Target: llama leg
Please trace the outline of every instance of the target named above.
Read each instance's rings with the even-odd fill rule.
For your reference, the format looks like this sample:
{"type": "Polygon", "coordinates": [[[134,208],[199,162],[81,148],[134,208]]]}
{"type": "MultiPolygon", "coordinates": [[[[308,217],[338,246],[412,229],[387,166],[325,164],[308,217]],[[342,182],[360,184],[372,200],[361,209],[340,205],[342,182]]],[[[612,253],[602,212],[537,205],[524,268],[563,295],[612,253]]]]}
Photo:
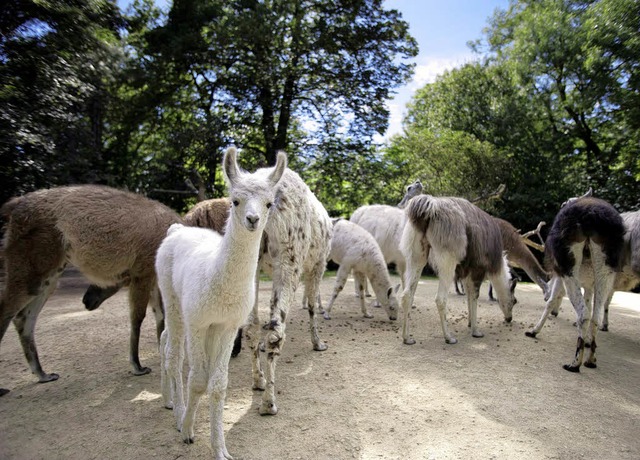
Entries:
{"type": "Polygon", "coordinates": [[[151,281],[139,279],[132,279],[129,291],[130,315],[131,328],[130,339],[130,362],[133,368],[132,373],[137,376],[150,373],[151,369],[147,367],[142,367],[139,358],[139,344],[141,325],[146,315],[146,311],[150,298],[150,292],[153,286],[151,281]]]}
{"type": "Polygon", "coordinates": [[[226,448],[223,425],[223,412],[228,382],[228,371],[230,356],[236,334],[236,329],[234,328],[223,330],[210,328],[208,334],[209,336],[207,340],[211,355],[210,360],[209,367],[211,374],[208,384],[210,395],[210,439],[214,459],[233,459],[226,448]],[[216,335],[211,337],[212,333],[216,335]]]}
{"type": "Polygon", "coordinates": [[[411,345],[415,344],[415,339],[410,337],[409,326],[409,312],[413,303],[416,290],[423,269],[427,262],[430,249],[428,245],[424,250],[413,248],[406,258],[406,263],[404,273],[404,279],[403,283],[404,287],[400,301],[403,309],[403,343],[407,345],[411,345]]]}
{"type": "Polygon", "coordinates": [[[206,349],[205,339],[209,328],[199,329],[187,332],[187,355],[189,370],[187,385],[186,404],[184,414],[182,418],[181,428],[182,438],[185,443],[190,444],[194,442],[194,425],[197,408],[201,397],[207,389],[209,379],[207,369],[209,361],[206,349]]]}
{"type": "Polygon", "coordinates": [[[610,303],[611,303],[614,292],[614,290],[612,289],[605,302],[604,306],[604,310],[602,322],[600,328],[601,331],[608,331],[608,316],[610,303]]]}
{"type": "Polygon", "coordinates": [[[159,344],[161,335],[164,330],[165,326],[165,320],[164,309],[160,292],[157,286],[151,290],[150,297],[150,301],[152,309],[156,322],[156,331],[158,342],[159,344]]]}
{"type": "Polygon", "coordinates": [[[321,340],[318,334],[317,325],[316,312],[322,310],[320,303],[320,286],[325,267],[324,268],[324,263],[319,263],[311,271],[306,274],[305,281],[305,285],[306,289],[309,293],[308,308],[311,340],[315,351],[324,351],[327,349],[327,345],[323,342],[321,340]],[[316,309],[316,302],[318,302],[318,306],[316,309]]]}
{"type": "Polygon", "coordinates": [[[579,372],[583,359],[585,345],[584,338],[586,331],[587,325],[584,320],[586,307],[585,306],[584,298],[581,292],[580,284],[577,278],[572,276],[563,277],[563,280],[567,293],[576,312],[578,333],[578,337],[575,355],[573,362],[571,364],[563,366],[565,370],[572,372],[579,372]]]}
{"type": "Polygon", "coordinates": [[[531,331],[525,332],[525,335],[529,337],[535,338],[545,324],[546,320],[551,312],[558,309],[559,306],[565,293],[563,283],[559,277],[554,277],[551,282],[551,293],[549,298],[546,302],[544,311],[538,322],[531,331]]]}
{"type": "Polygon", "coordinates": [[[466,277],[463,282],[467,296],[468,311],[469,317],[468,326],[471,328],[472,336],[478,338],[484,337],[484,334],[477,329],[477,301],[479,297],[479,293],[481,282],[476,282],[470,277],[466,277]]]}
{"type": "MultiPolygon", "coordinates": [[[[344,287],[346,283],[348,275],[352,268],[350,264],[343,263],[345,264],[340,265],[336,275],[336,279],[331,297],[329,302],[323,313],[324,319],[327,320],[331,319],[330,314],[334,303],[337,297],[344,287]]],[[[364,304],[364,295],[362,292],[362,286],[360,292],[360,300],[361,304],[364,304]]]]}
{"type": "Polygon", "coordinates": [[[252,353],[252,367],[253,385],[251,389],[263,391],[266,387],[266,382],[260,360],[260,345],[261,331],[258,308],[259,274],[260,269],[258,268],[255,278],[255,299],[252,313],[249,320],[249,325],[245,331],[251,347],[252,353]]]}
{"type": "Polygon", "coordinates": [[[563,298],[566,293],[562,279],[558,276],[554,276],[550,282],[550,297],[552,302],[550,313],[557,318],[561,304],[563,298]]]}
{"type": "Polygon", "coordinates": [[[118,284],[104,288],[94,285],[90,285],[84,295],[82,301],[85,306],[86,310],[92,311],[98,308],[103,302],[117,293],[121,288],[123,284],[118,284]]]}
{"type": "Polygon", "coordinates": [[[23,350],[32,372],[38,377],[40,383],[44,383],[57,380],[60,376],[54,373],[48,374],[43,371],[39,359],[34,336],[36,322],[39,314],[47,300],[57,286],[59,275],[56,273],[47,279],[41,292],[32,300],[17,314],[13,320],[15,326],[18,333],[23,350]]]}
{"type": "MultiPolygon", "coordinates": [[[[370,319],[374,316],[368,311],[366,303],[363,292],[361,292],[360,299],[361,312],[362,312],[364,317],[370,319]]],[[[354,278],[359,281],[359,283],[361,286],[367,282],[367,277],[361,272],[356,272],[354,269],[354,278]]],[[[376,299],[377,306],[380,306],[380,302],[376,299]]]]}
{"type": "Polygon", "coordinates": [[[446,344],[453,344],[457,343],[457,339],[450,333],[447,322],[446,316],[446,312],[448,292],[455,279],[455,273],[456,261],[448,257],[438,257],[438,275],[439,281],[438,290],[435,301],[438,311],[446,344]]]}
{"type": "Polygon", "coordinates": [[[593,302],[593,312],[590,324],[591,344],[589,355],[585,363],[585,367],[596,368],[596,337],[598,321],[601,315],[606,302],[611,300],[615,278],[615,273],[612,267],[608,266],[605,261],[606,257],[600,246],[593,244],[590,245],[595,280],[593,302]]]}
{"type": "MultiPolygon", "coordinates": [[[[588,326],[592,320],[594,293],[594,286],[588,286],[583,284],[583,295],[585,307],[584,321],[588,326]]],[[[590,348],[593,336],[591,332],[591,328],[587,327],[584,337],[585,347],[590,348]]]]}

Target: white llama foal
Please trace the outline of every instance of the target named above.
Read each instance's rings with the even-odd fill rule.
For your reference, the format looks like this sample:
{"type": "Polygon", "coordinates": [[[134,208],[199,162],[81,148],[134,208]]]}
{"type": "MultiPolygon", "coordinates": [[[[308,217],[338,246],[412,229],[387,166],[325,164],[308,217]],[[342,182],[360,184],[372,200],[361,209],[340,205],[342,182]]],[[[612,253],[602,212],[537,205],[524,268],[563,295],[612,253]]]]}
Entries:
{"type": "Polygon", "coordinates": [[[397,320],[398,301],[395,295],[400,286],[392,287],[386,264],[381,251],[373,236],[360,226],[352,222],[340,219],[333,226],[333,236],[329,258],[340,265],[337,274],[333,292],[328,305],[324,312],[325,319],[330,319],[330,313],[333,305],[338,295],[344,287],[349,273],[353,270],[355,280],[359,288],[359,298],[362,312],[365,318],[374,318],[366,306],[364,289],[368,278],[376,295],[377,300],[386,310],[390,320],[397,320]]]}
{"type": "Polygon", "coordinates": [[[166,328],[161,337],[161,359],[162,363],[161,386],[166,407],[172,408],[185,443],[193,443],[195,414],[200,397],[208,390],[210,394],[211,445],[215,459],[231,459],[225,445],[222,417],[228,378],[228,364],[237,329],[246,321],[254,302],[255,277],[262,237],[276,193],[276,187],[286,168],[286,155],[279,152],[275,167],[261,169],[252,174],[240,170],[237,164],[235,148],[229,148],[224,156],[223,165],[232,204],[224,236],[207,229],[172,225],[158,251],[156,262],[158,281],[166,311],[166,328]],[[189,369],[185,404],[182,373],[185,347],[189,369]]]}
{"type": "MultiPolygon", "coordinates": [[[[366,205],[359,208],[350,216],[350,221],[359,225],[371,234],[378,244],[387,264],[394,263],[402,281],[402,286],[404,289],[405,258],[400,249],[400,243],[405,222],[405,212],[401,209],[397,207],[386,205],[366,205]]],[[[356,292],[357,294],[360,290],[356,281],[356,292]]]]}

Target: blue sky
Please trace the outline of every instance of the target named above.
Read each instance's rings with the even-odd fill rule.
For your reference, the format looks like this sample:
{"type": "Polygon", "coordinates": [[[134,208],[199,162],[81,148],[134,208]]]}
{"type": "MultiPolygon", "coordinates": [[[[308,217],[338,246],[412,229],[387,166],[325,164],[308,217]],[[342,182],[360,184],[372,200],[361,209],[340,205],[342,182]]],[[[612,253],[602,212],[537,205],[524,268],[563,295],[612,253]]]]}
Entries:
{"type": "Polygon", "coordinates": [[[481,38],[483,29],[496,8],[505,9],[510,5],[508,0],[386,0],[385,7],[399,10],[410,26],[410,33],[417,40],[419,47],[419,54],[414,60],[416,66],[413,80],[397,90],[397,95],[388,105],[391,113],[390,124],[385,137],[401,132],[401,122],[407,104],[417,89],[435,80],[436,76],[449,69],[457,67],[475,58],[466,43],[481,38]]]}
{"type": "MultiPolygon", "coordinates": [[[[449,69],[454,68],[475,58],[468,47],[467,42],[481,38],[483,29],[496,8],[507,9],[510,0],[385,0],[385,7],[399,10],[410,26],[410,33],[418,42],[419,54],[414,60],[416,67],[413,80],[406,85],[397,89],[397,95],[388,104],[390,112],[390,123],[385,138],[401,132],[401,122],[407,104],[417,89],[435,80],[436,76],[449,69]]],[[[172,0],[155,0],[157,5],[166,8],[172,0]]],[[[132,0],[117,0],[119,7],[126,8],[132,0]]]]}

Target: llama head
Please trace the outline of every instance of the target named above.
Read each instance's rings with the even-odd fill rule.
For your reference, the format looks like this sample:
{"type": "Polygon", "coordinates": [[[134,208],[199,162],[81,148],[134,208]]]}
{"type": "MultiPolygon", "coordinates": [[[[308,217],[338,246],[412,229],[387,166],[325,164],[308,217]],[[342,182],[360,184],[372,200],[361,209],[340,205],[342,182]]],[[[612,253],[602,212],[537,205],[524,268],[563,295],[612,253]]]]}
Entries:
{"type": "Polygon", "coordinates": [[[273,168],[262,168],[253,173],[249,173],[240,169],[237,163],[237,152],[235,147],[230,147],[225,153],[223,161],[223,168],[229,188],[229,197],[232,204],[229,220],[251,232],[256,231],[262,231],[265,227],[270,209],[276,197],[277,186],[285,171],[287,164],[286,153],[278,152],[276,164],[273,168]]]}
{"type": "Polygon", "coordinates": [[[517,279],[514,279],[513,274],[508,264],[506,252],[503,252],[502,263],[503,264],[502,271],[506,281],[505,286],[507,288],[505,293],[506,297],[505,299],[501,298],[503,296],[498,295],[498,303],[504,315],[506,322],[510,323],[512,320],[512,313],[513,307],[517,302],[515,295],[515,288],[517,283],[517,279]]]}
{"type": "Polygon", "coordinates": [[[404,208],[413,197],[420,195],[423,191],[423,186],[419,179],[406,187],[405,194],[401,201],[397,206],[402,209],[404,208]]]}
{"type": "Polygon", "coordinates": [[[387,293],[387,298],[386,309],[389,319],[393,321],[397,319],[399,307],[399,301],[397,295],[400,288],[400,284],[398,284],[394,287],[389,287],[387,293]]]}

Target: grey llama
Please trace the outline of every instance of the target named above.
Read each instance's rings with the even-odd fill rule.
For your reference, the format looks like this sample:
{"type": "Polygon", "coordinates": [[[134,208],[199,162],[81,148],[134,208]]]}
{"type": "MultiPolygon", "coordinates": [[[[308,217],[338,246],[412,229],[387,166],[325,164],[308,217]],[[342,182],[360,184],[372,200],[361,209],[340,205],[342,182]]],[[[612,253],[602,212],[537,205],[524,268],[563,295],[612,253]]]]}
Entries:
{"type": "Polygon", "coordinates": [[[429,262],[438,275],[439,283],[436,302],[446,343],[454,344],[458,341],[449,331],[446,318],[447,294],[456,274],[462,279],[466,289],[469,314],[469,324],[473,337],[483,337],[477,326],[477,300],[480,286],[485,277],[489,278],[497,291],[499,304],[507,322],[512,321],[512,310],[515,300],[509,288],[510,277],[506,259],[503,254],[503,247],[499,226],[492,217],[465,199],[450,197],[435,197],[428,195],[421,195],[412,199],[406,207],[407,221],[402,235],[401,248],[406,257],[405,287],[401,300],[404,313],[403,332],[403,340],[405,344],[414,344],[415,340],[409,335],[408,317],[420,276],[425,265],[429,262]]]}
{"type": "Polygon", "coordinates": [[[67,264],[75,265],[95,286],[107,287],[128,285],[131,323],[130,360],[135,375],[147,374],[151,370],[140,364],[138,352],[140,330],[150,299],[156,315],[158,339],[164,327],[162,311],[157,294],[154,260],[156,251],[171,224],[182,221],[176,213],[162,204],[133,193],[102,186],[80,185],[54,188],[34,192],[15,198],[4,204],[1,211],[8,220],[3,242],[5,255],[6,283],[0,302],[0,341],[12,320],[16,326],[27,361],[40,383],[58,380],[58,374],[44,372],[39,361],[34,335],[36,320],[46,301],[56,288],[58,279],[67,264]]]}
{"type": "Polygon", "coordinates": [[[161,337],[162,391],[166,407],[173,408],[178,427],[185,443],[193,443],[195,414],[200,398],[208,388],[210,399],[211,446],[215,459],[232,459],[226,448],[222,420],[228,377],[228,366],[233,343],[238,329],[247,319],[255,300],[256,271],[263,232],[271,215],[270,210],[276,198],[276,188],[286,168],[286,156],[280,151],[275,167],[259,169],[252,174],[241,171],[237,165],[235,148],[229,148],[225,154],[223,164],[232,205],[223,236],[212,230],[175,224],[169,228],[167,236],[158,249],[156,264],[159,285],[166,311],[166,328],[161,337]],[[182,372],[186,350],[188,377],[185,403],[182,372]]]}
{"type": "MultiPolygon", "coordinates": [[[[548,284],[549,280],[549,276],[524,242],[518,230],[506,220],[491,216],[497,223],[500,229],[503,245],[505,251],[510,265],[524,270],[533,282],[535,282],[542,290],[546,300],[549,296],[550,291],[548,284]]],[[[405,207],[412,198],[422,193],[423,187],[418,179],[414,183],[408,186],[404,197],[398,206],[405,207]]],[[[512,290],[515,287],[516,278],[512,276],[513,282],[512,290]]],[[[461,292],[460,293],[456,282],[456,291],[460,294],[465,294],[461,292]]]]}

